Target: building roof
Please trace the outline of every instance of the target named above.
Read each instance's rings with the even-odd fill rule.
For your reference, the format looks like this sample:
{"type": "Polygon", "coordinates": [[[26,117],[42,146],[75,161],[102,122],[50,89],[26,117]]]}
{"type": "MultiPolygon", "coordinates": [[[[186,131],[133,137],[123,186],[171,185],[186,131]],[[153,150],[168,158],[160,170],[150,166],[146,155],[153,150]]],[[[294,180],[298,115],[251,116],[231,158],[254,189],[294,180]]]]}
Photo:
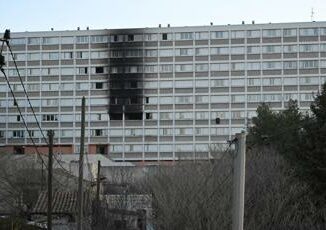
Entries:
{"type": "MultiPolygon", "coordinates": [[[[77,199],[78,195],[77,192],[58,191],[53,193],[52,209],[52,213],[54,214],[58,214],[73,215],[77,213],[77,199]]],[[[35,206],[32,212],[34,214],[46,214],[47,212],[47,192],[42,192],[39,196],[35,206]]],[[[91,205],[89,194],[85,192],[84,193],[84,213],[86,213],[86,210],[90,210],[89,206],[91,205]]]]}

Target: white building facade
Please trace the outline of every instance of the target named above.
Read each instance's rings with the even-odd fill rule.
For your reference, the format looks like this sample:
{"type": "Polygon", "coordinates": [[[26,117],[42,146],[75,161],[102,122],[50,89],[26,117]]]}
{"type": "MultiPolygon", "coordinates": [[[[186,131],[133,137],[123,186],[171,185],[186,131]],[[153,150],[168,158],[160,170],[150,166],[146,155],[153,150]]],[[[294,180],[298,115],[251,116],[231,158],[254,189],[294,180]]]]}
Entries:
{"type": "MultiPolygon", "coordinates": [[[[113,159],[121,161],[172,160],[183,158],[206,158],[210,156],[210,150],[219,144],[223,145],[235,133],[246,129],[260,102],[266,102],[275,110],[283,110],[290,98],[298,100],[301,110],[307,110],[314,96],[326,79],[326,22],[308,22],[302,23],[259,24],[215,26],[140,28],[136,29],[92,30],[34,32],[13,33],[10,42],[25,86],[39,122],[43,130],[54,129],[55,135],[56,151],[66,153],[79,151],[81,97],[85,96],[87,101],[86,130],[88,152],[107,154],[113,159]],[[220,120],[217,125],[216,118],[220,120]]],[[[0,151],[33,152],[33,147],[29,136],[21,120],[5,80],[0,77],[0,151]]],[[[2,51],[7,61],[5,69],[33,138],[40,149],[45,144],[27,101],[8,50],[2,51]]]]}

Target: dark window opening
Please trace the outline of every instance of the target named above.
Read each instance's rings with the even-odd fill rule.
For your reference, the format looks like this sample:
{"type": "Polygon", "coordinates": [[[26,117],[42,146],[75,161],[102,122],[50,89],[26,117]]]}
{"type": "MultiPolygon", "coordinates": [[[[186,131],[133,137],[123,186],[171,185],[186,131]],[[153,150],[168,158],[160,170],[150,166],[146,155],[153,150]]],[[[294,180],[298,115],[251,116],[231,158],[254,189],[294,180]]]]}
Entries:
{"type": "Polygon", "coordinates": [[[100,129],[96,129],[95,132],[95,136],[102,136],[102,130],[100,129]]]}
{"type": "Polygon", "coordinates": [[[122,113],[111,113],[110,115],[109,113],[110,120],[122,120],[122,113]]]}
{"type": "Polygon", "coordinates": [[[125,116],[125,120],[142,120],[142,113],[126,113],[125,116]]]}
{"type": "Polygon", "coordinates": [[[114,220],[114,225],[115,229],[120,230],[126,229],[127,228],[127,224],[126,220],[114,220]]]}
{"type": "Polygon", "coordinates": [[[117,42],[118,40],[118,36],[116,35],[114,35],[114,41],[117,42]]]}
{"type": "Polygon", "coordinates": [[[17,106],[17,102],[14,98],[13,105],[16,106],[17,106]]]}
{"type": "Polygon", "coordinates": [[[103,83],[101,82],[96,82],[95,87],[97,89],[103,89],[103,83]]]}
{"type": "Polygon", "coordinates": [[[162,40],[167,40],[167,33],[163,33],[162,36],[162,40]]]}
{"type": "Polygon", "coordinates": [[[20,155],[25,153],[24,150],[24,148],[20,146],[15,146],[14,149],[14,154],[20,154],[20,155]]]}
{"type": "Polygon", "coordinates": [[[130,98],[130,104],[138,104],[138,98],[137,97],[134,97],[130,98]]]}
{"type": "Polygon", "coordinates": [[[148,119],[152,119],[152,113],[146,113],[146,117],[147,121],[148,119]]]}
{"type": "Polygon", "coordinates": [[[0,138],[4,138],[4,131],[0,131],[0,138]]]}
{"type": "Polygon", "coordinates": [[[101,155],[107,154],[106,151],[106,146],[104,145],[97,145],[96,148],[96,154],[103,154],[101,155]]]}
{"type": "Polygon", "coordinates": [[[104,73],[104,67],[97,67],[96,66],[95,71],[96,74],[100,73],[104,73]]]}
{"type": "Polygon", "coordinates": [[[149,102],[149,97],[146,97],[146,104],[150,103],[149,102]]]}
{"type": "Polygon", "coordinates": [[[130,88],[137,88],[137,82],[136,81],[132,81],[131,83],[130,81],[130,88]]]}
{"type": "Polygon", "coordinates": [[[118,103],[117,102],[117,98],[115,97],[111,97],[110,100],[110,104],[113,105],[117,105],[118,103]]]}
{"type": "Polygon", "coordinates": [[[134,41],[134,35],[128,35],[128,41],[134,41]]]}
{"type": "Polygon", "coordinates": [[[215,120],[216,124],[220,124],[220,118],[216,118],[215,120]]]}
{"type": "Polygon", "coordinates": [[[17,115],[17,121],[20,121],[21,120],[21,116],[19,115],[17,115]]]}

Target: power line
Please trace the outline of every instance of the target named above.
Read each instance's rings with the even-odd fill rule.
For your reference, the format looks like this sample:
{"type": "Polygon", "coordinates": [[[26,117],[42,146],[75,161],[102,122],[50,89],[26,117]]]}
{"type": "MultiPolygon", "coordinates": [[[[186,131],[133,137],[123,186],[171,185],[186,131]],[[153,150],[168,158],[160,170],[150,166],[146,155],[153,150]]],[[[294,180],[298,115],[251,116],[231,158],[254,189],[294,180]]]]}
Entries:
{"type": "MultiPolygon", "coordinates": [[[[39,129],[43,138],[45,143],[48,145],[48,141],[46,137],[35,113],[35,111],[31,103],[25,86],[21,76],[15,59],[13,53],[8,39],[4,39],[2,46],[3,48],[4,43],[4,41],[9,49],[9,50],[14,63],[15,68],[18,74],[19,79],[22,86],[23,90],[28,102],[29,106],[30,107],[36,122],[39,129]]],[[[56,155],[57,154],[53,154],[54,158],[58,164],[62,169],[66,173],[70,176],[76,177],[69,172],[69,171],[64,168],[58,159],[56,155]]]]}

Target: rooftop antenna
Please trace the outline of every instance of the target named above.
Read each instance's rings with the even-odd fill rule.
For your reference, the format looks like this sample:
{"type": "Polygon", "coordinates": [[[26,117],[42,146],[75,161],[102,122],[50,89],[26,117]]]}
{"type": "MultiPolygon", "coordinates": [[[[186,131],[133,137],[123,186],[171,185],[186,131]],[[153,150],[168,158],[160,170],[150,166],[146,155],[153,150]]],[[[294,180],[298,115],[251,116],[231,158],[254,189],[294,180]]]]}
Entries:
{"type": "Polygon", "coordinates": [[[314,21],[314,16],[315,12],[314,14],[314,8],[311,8],[311,21],[314,21]]]}

